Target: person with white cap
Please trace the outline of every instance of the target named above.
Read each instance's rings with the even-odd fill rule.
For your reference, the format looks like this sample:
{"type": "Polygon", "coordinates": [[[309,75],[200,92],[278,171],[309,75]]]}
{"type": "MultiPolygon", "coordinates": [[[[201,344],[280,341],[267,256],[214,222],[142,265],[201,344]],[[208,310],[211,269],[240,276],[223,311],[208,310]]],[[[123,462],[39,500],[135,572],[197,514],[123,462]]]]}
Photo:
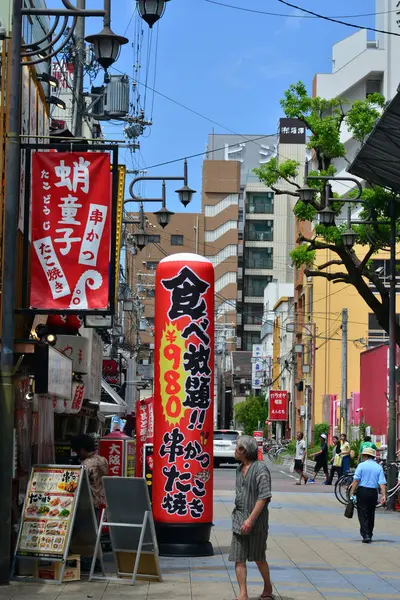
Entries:
{"type": "Polygon", "coordinates": [[[327,435],[323,433],[320,437],[321,444],[321,448],[319,452],[310,455],[311,458],[316,456],[316,461],[314,469],[314,476],[307,481],[312,484],[315,484],[315,479],[318,473],[322,468],[324,472],[327,482],[329,477],[328,466],[328,454],[327,435]]]}
{"type": "Polygon", "coordinates": [[[350,490],[350,495],[352,500],[357,499],[357,511],[360,524],[360,531],[363,543],[369,544],[372,540],[375,520],[375,512],[378,501],[378,490],[380,486],[382,496],[381,500],[382,504],[386,504],[386,479],[382,467],[375,461],[376,455],[376,449],[366,447],[362,451],[362,457],[363,461],[358,465],[354,475],[354,480],[350,490]]]}

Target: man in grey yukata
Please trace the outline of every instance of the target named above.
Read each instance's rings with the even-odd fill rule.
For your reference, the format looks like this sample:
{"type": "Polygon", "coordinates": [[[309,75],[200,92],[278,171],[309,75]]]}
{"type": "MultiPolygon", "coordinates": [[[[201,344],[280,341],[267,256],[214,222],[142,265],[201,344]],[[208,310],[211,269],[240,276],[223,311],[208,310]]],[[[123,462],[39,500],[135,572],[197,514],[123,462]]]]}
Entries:
{"type": "Polygon", "coordinates": [[[232,526],[233,534],[229,560],[235,563],[236,574],[240,590],[237,600],[248,600],[247,583],[247,572],[246,561],[255,562],[262,576],[264,583],[264,588],[259,600],[266,600],[272,598],[272,586],[270,578],[269,566],[266,560],[266,548],[268,533],[268,506],[271,500],[271,479],[269,470],[264,461],[258,461],[258,448],[256,440],[250,436],[240,436],[237,441],[235,456],[241,463],[237,470],[235,507],[232,516],[232,526]]]}

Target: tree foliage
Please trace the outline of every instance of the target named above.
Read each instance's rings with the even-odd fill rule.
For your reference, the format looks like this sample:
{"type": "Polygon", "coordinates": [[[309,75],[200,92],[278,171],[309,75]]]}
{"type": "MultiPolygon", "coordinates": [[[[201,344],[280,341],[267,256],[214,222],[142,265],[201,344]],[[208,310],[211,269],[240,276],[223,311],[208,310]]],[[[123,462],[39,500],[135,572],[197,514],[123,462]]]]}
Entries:
{"type": "Polygon", "coordinates": [[[268,409],[264,396],[257,397],[249,396],[246,400],[235,405],[234,410],[236,422],[242,427],[246,435],[252,435],[256,430],[257,432],[259,421],[261,424],[261,429],[264,429],[264,424],[268,417],[268,409]]]}
{"type": "MultiPolygon", "coordinates": [[[[372,311],[383,329],[389,332],[389,291],[374,270],[372,257],[380,251],[389,249],[390,230],[387,222],[390,216],[390,202],[394,194],[389,190],[366,182],[360,199],[358,220],[373,220],[377,225],[352,224],[352,229],[356,234],[356,246],[350,249],[344,246],[341,235],[347,227],[345,223],[328,227],[316,223],[310,238],[300,234],[298,240],[299,244],[290,254],[296,268],[305,267],[305,274],[310,277],[321,277],[333,282],[353,285],[372,311]],[[318,250],[329,250],[336,256],[324,264],[316,264],[318,250]]],[[[314,168],[308,175],[335,177],[338,161],[347,161],[345,145],[341,142],[341,133],[345,127],[356,141],[362,144],[371,131],[385,104],[385,99],[380,93],[370,94],[366,99],[351,103],[340,98],[326,99],[309,96],[304,83],[300,82],[289,87],[280,103],[286,117],[302,120],[309,133],[308,148],[311,152],[311,163],[314,168]]],[[[277,195],[286,193],[298,198],[300,185],[296,180],[303,172],[303,165],[293,160],[282,160],[278,156],[253,172],[277,195]]],[[[298,199],[293,212],[300,221],[316,222],[317,214],[325,207],[325,200],[323,196],[324,182],[308,180],[308,185],[316,190],[312,203],[305,204],[298,199]]],[[[336,200],[329,205],[337,217],[342,214],[345,205],[338,196],[336,200]]],[[[396,332],[397,342],[400,346],[400,325],[396,332]]],[[[345,196],[354,198],[356,193],[353,189],[345,196]]],[[[397,210],[400,217],[400,202],[397,202],[397,210]]]]}

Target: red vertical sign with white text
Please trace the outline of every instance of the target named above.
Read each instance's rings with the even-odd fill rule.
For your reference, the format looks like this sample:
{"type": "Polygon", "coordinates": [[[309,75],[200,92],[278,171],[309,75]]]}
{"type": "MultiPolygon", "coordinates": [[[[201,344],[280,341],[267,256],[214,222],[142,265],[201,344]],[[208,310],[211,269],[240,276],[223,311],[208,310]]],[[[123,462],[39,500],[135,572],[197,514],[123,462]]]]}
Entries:
{"type": "Polygon", "coordinates": [[[109,277],[111,230],[111,183],[110,160],[108,153],[65,152],[61,153],[39,152],[32,155],[32,213],[31,288],[30,301],[31,307],[43,309],[80,310],[107,309],[109,304],[109,277]]]}
{"type": "Polygon", "coordinates": [[[287,391],[275,390],[271,390],[269,394],[269,421],[288,421],[288,397],[287,391]]]}
{"type": "Polygon", "coordinates": [[[179,524],[211,523],[213,518],[213,409],[214,369],[214,270],[211,262],[200,256],[188,254],[176,254],[161,260],[156,271],[155,350],[154,438],[153,513],[157,523],[179,524]]]}
{"type": "Polygon", "coordinates": [[[154,399],[152,395],[151,397],[136,402],[136,477],[143,477],[144,457],[144,444],[153,444],[154,428],[154,416],[153,409],[154,399]]]}

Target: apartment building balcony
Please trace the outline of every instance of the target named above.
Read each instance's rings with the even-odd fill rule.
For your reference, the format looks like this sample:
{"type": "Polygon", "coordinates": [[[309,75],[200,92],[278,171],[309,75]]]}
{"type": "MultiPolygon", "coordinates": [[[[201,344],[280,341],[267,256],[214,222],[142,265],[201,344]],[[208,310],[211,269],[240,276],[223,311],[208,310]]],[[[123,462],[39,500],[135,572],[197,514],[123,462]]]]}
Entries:
{"type": "Polygon", "coordinates": [[[259,324],[256,325],[252,324],[245,324],[244,327],[244,331],[247,332],[253,332],[260,333],[261,325],[259,324]]]}
{"type": "Polygon", "coordinates": [[[244,301],[246,303],[248,303],[263,304],[264,299],[262,298],[264,297],[250,296],[245,296],[244,301]]]}

